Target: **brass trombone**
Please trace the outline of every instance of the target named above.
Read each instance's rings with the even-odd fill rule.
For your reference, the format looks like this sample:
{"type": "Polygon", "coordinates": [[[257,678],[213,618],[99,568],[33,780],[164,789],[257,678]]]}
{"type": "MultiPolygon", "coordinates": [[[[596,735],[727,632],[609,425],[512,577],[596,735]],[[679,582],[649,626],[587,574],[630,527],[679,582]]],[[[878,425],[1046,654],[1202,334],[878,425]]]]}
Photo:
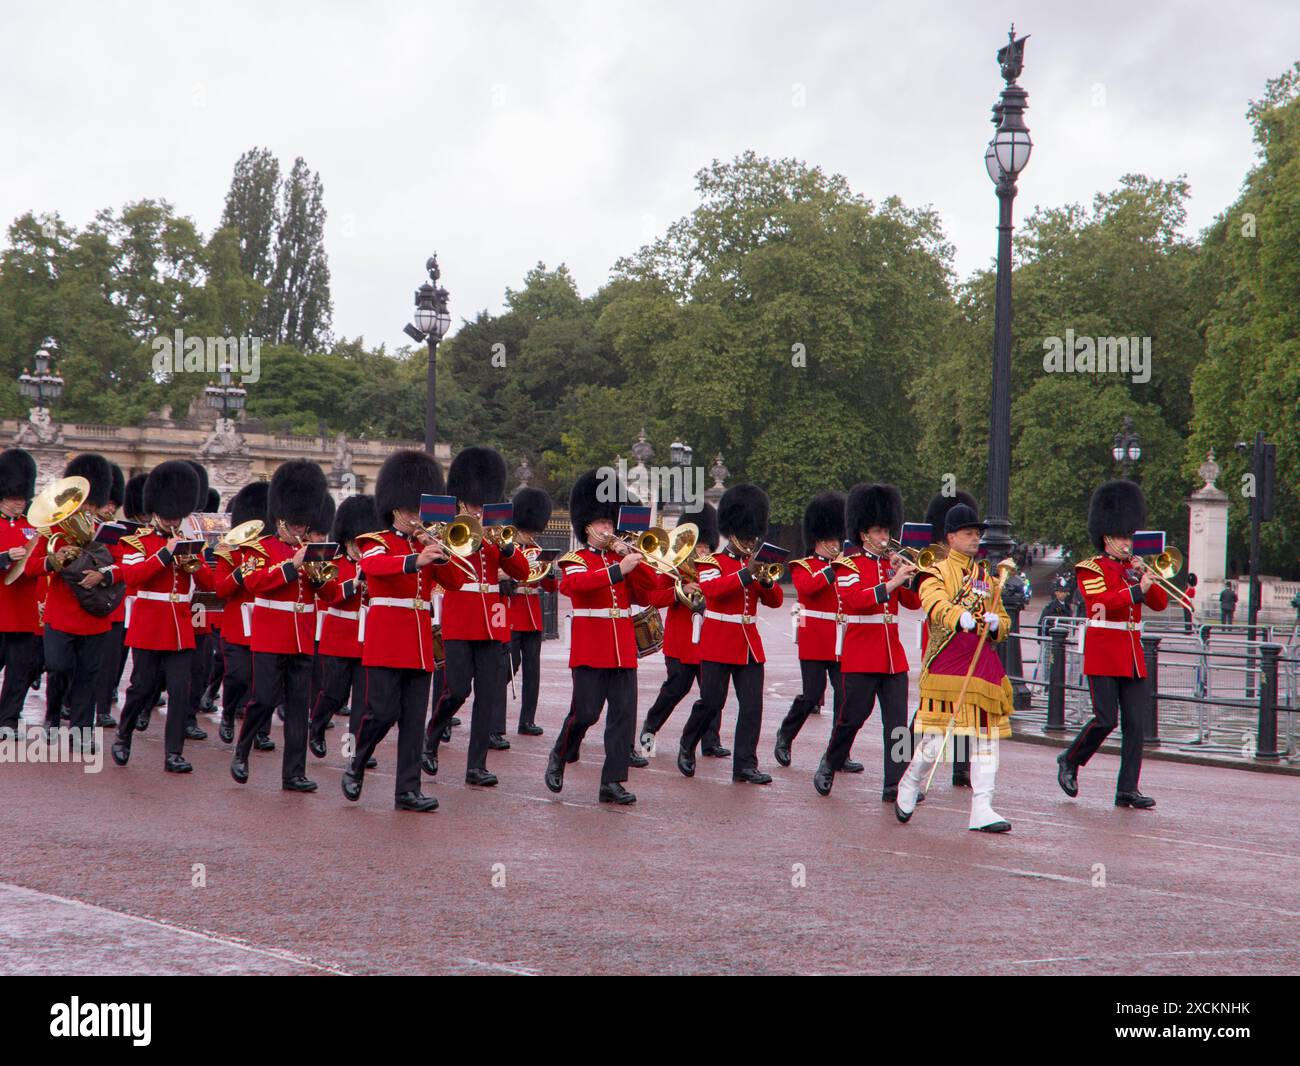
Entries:
{"type": "Polygon", "coordinates": [[[1175,546],[1170,546],[1154,557],[1150,563],[1141,557],[1130,552],[1127,559],[1136,569],[1152,573],[1155,582],[1185,610],[1195,613],[1195,606],[1182,590],[1172,583],[1171,579],[1181,570],[1184,561],[1181,551],[1175,546]]]}
{"type": "Polygon", "coordinates": [[[925,569],[931,567],[947,556],[948,550],[945,544],[934,543],[922,549],[905,547],[898,541],[891,537],[888,542],[887,549],[890,553],[900,555],[919,569],[925,569]]]}

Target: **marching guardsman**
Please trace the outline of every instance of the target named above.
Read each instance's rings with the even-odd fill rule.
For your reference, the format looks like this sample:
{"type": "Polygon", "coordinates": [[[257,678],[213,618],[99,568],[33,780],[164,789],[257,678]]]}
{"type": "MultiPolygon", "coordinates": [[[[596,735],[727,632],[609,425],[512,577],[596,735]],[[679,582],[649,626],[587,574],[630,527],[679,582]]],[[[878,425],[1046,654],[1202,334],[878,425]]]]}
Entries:
{"type": "MultiPolygon", "coordinates": [[[[675,588],[665,617],[663,652],[668,674],[641,727],[639,738],[642,748],[649,750],[653,746],[655,737],[675,708],[697,682],[699,674],[700,638],[703,623],[704,599],[696,581],[683,581],[680,596],[675,588]]],[[[700,531],[691,565],[698,578],[698,567],[711,565],[719,543],[717,510],[706,501],[697,515],[690,516],[700,531]]],[[[719,758],[730,757],[731,751],[722,745],[720,737],[721,709],[710,722],[701,742],[702,755],[719,758]]]]}
{"type": "MultiPolygon", "coordinates": [[[[803,523],[804,544],[812,553],[792,563],[792,579],[798,602],[796,638],[802,682],[802,687],[777,731],[774,756],[782,767],[791,765],[791,747],[807,719],[822,704],[828,680],[832,691],[834,725],[841,721],[844,698],[840,659],[846,636],[840,581],[846,584],[853,579],[844,571],[838,571],[830,564],[841,556],[845,533],[845,498],[842,493],[828,492],[815,497],[806,507],[803,523]]],[[[847,748],[839,768],[846,772],[862,772],[863,764],[847,760],[847,748]]]]}
{"type": "Polygon", "coordinates": [[[903,521],[902,493],[892,484],[859,485],[850,490],[847,505],[847,526],[849,537],[861,551],[834,561],[844,616],[844,635],[840,666],[844,690],[844,706],[836,721],[826,751],[814,777],[814,786],[821,796],[830,793],[835,773],[843,767],[852,743],[878,700],[881,710],[884,767],[882,801],[893,803],[908,760],[900,754],[900,743],[907,739],[908,663],[899,634],[900,609],[920,610],[921,598],[909,584],[916,567],[889,551],[890,541],[900,539],[903,521]]]}
{"type": "Polygon", "coordinates": [[[771,776],[758,770],[757,746],[761,729],[765,655],[755,616],[759,605],[777,609],[784,602],[781,586],[765,575],[761,576],[756,551],[768,528],[769,502],[765,491],[748,483],[729,487],[718,504],[719,532],[729,540],[726,549],[696,569],[706,604],[700,645],[700,701],[694,706],[683,731],[677,763],[681,773],[690,778],[695,773],[695,751],[709,725],[725,705],[729,683],[735,688],[739,709],[734,741],[733,782],[770,784],[771,776]]]}
{"type": "Polygon", "coordinates": [[[381,524],[373,496],[357,495],[345,499],[337,509],[330,539],[338,545],[336,589],[332,598],[322,606],[318,603],[319,654],[323,669],[323,682],[312,710],[309,734],[309,750],[319,759],[327,755],[325,734],[333,715],[346,703],[350,709],[350,733],[355,743],[364,709],[365,679],[359,630],[360,615],[364,605],[366,580],[358,565],[360,558],[360,536],[379,532],[381,524]]]}
{"type": "Polygon", "coordinates": [[[548,760],[544,781],[549,790],[558,794],[563,787],[566,762],[575,761],[586,733],[599,718],[606,701],[609,705],[604,734],[605,753],[598,800],[625,806],[636,802],[636,796],[626,789],[636,721],[637,646],[630,609],[633,602],[645,602],[661,585],[658,574],[642,562],[644,557],[614,535],[619,501],[633,498],[622,483],[612,486],[605,482],[614,478],[610,468],[587,471],[577,479],[570,494],[569,509],[573,532],[584,547],[561,557],[556,564],[561,573],[560,590],[573,604],[570,657],[573,691],[569,709],[548,760]]]}
{"type": "MultiPolygon", "coordinates": [[[[498,544],[491,538],[491,530],[485,530],[477,551],[452,558],[437,569],[437,581],[445,590],[441,618],[445,659],[445,687],[427,728],[422,765],[426,773],[437,775],[437,755],[442,733],[474,688],[466,778],[468,784],[486,787],[497,785],[497,777],[487,770],[487,750],[507,750],[510,744],[501,734],[493,735],[495,724],[504,722],[510,630],[508,605],[500,597],[499,584],[502,574],[520,582],[528,578],[529,560],[511,544],[498,544]]],[[[481,520],[485,503],[502,501],[506,479],[506,465],[499,453],[488,447],[464,448],[453,460],[447,477],[447,493],[457,499],[460,512],[481,520]]]]}
{"type": "MultiPolygon", "coordinates": [[[[212,632],[211,603],[197,599],[200,593],[213,593],[215,588],[215,559],[210,550],[205,548],[202,557],[204,565],[194,572],[195,598],[191,605],[191,623],[194,629],[195,641],[194,653],[191,657],[191,684],[185,706],[187,718],[186,739],[205,740],[208,734],[199,726],[197,718],[200,703],[210,670],[212,654],[212,632]]],[[[187,463],[194,469],[199,480],[199,492],[193,511],[200,512],[208,510],[210,490],[208,472],[197,460],[187,459],[187,463]]],[[[214,600],[214,596],[209,595],[206,600],[214,600]]]]}
{"type": "MultiPolygon", "coordinates": [[[[978,504],[970,493],[957,489],[952,495],[936,494],[929,503],[924,520],[930,526],[937,541],[943,538],[947,513],[956,505],[963,504],[978,513],[978,504]]],[[[953,754],[951,777],[953,787],[971,787],[969,758],[967,752],[961,751],[953,754]]],[[[929,625],[928,618],[922,619],[920,655],[924,661],[928,645],[929,625]]]]}
{"type": "MultiPolygon", "coordinates": [[[[429,453],[404,449],[387,457],[376,479],[374,505],[384,528],[354,535],[360,554],[359,566],[365,581],[365,604],[360,619],[361,661],[365,671],[363,714],[354,721],[355,750],[340,783],[346,799],[356,802],[360,797],[366,769],[377,746],[396,722],[398,728],[395,809],[422,812],[436,811],[438,800],[421,792],[421,750],[434,661],[431,598],[437,567],[448,559],[445,547],[420,524],[421,496],[442,494],[445,485],[441,468],[429,453]]],[[[346,534],[363,518],[348,511],[346,534]]]]}
{"type": "Polygon", "coordinates": [[[1152,697],[1140,636],[1143,604],[1155,611],[1165,610],[1169,597],[1147,566],[1138,571],[1133,567],[1133,535],[1146,521],[1146,502],[1140,487],[1128,480],[1112,480],[1101,485],[1091,497],[1087,532],[1100,555],[1076,564],[1075,570],[1086,611],[1083,663],[1093,707],[1093,715],[1058,761],[1058,783],[1070,798],[1078,795],[1077,769],[1088,761],[1119,722],[1122,729],[1121,760],[1114,805],[1140,809],[1153,808],[1155,800],[1140,793],[1138,786],[1143,752],[1144,722],[1152,697]]]}
{"type": "MultiPolygon", "coordinates": [[[[508,578],[503,583],[512,586],[509,598],[511,638],[509,649],[512,674],[522,669],[522,688],[518,732],[523,735],[538,736],[545,732],[535,722],[540,680],[540,655],[543,625],[540,595],[543,591],[555,592],[559,585],[548,566],[544,575],[533,581],[515,582],[508,578]]],[[[519,532],[520,549],[528,562],[531,573],[541,549],[535,538],[544,531],[553,509],[550,495],[542,490],[524,486],[513,497],[513,523],[519,532]]],[[[497,731],[502,732],[505,726],[503,701],[497,731]]]]}
{"type": "MultiPolygon", "coordinates": [[[[123,598],[108,616],[112,626],[105,638],[105,644],[95,684],[95,726],[105,728],[114,728],[117,723],[110,712],[120,676],[118,668],[124,649],[126,604],[123,598]]],[[[102,522],[111,522],[125,501],[125,478],[122,470],[116,463],[110,463],[112,479],[108,502],[101,508],[97,508],[96,518],[102,522]]]]}
{"type": "Polygon", "coordinates": [[[195,586],[192,574],[173,553],[178,542],[184,539],[179,524],[193,512],[198,498],[199,481],[192,467],[183,460],[169,460],[153,468],[144,485],[144,505],[152,524],[120,539],[120,562],[115,565],[135,597],[125,642],[132,652],[132,673],[111,753],[117,766],[127,765],[139,715],[154,702],[160,678],[164,678],[168,698],[164,770],[173,773],[189,773],[193,767],[183,756],[189,699],[191,662],[195,645],[191,606],[195,586]]]}
{"type": "MultiPolygon", "coordinates": [[[[315,638],[313,648],[311,679],[308,692],[309,732],[310,738],[310,716],[314,711],[324,683],[324,662],[319,650],[323,624],[328,606],[337,597],[338,571],[338,558],[327,560],[318,560],[322,565],[310,568],[317,573],[333,572],[336,576],[333,590],[327,598],[318,590],[316,599],[315,638]]],[[[337,506],[332,496],[327,492],[323,499],[320,514],[309,526],[306,539],[309,544],[323,544],[328,542],[335,521],[337,506]]]]}
{"type": "MultiPolygon", "coordinates": [[[[262,545],[260,532],[257,537],[241,546],[221,544],[214,549],[216,560],[216,577],[215,590],[224,603],[221,649],[224,665],[219,736],[224,743],[233,743],[235,718],[252,694],[253,677],[251,636],[246,627],[253,611],[253,596],[244,583],[249,575],[267,564],[270,555],[262,545]]],[[[229,503],[232,530],[251,521],[265,522],[269,482],[259,481],[247,484],[236,493],[229,503]]],[[[254,747],[260,750],[274,750],[274,742],[264,732],[254,738],[254,747]]]]}
{"type": "MultiPolygon", "coordinates": [[[[211,629],[210,652],[207,672],[203,679],[197,705],[198,710],[211,714],[215,709],[215,700],[224,676],[224,664],[221,649],[221,627],[224,615],[224,602],[217,598],[215,603],[206,610],[206,619],[211,629]]],[[[208,498],[204,509],[205,513],[216,514],[221,511],[221,499],[218,491],[209,487],[208,498]]],[[[209,550],[208,559],[214,570],[214,586],[213,591],[215,596],[215,573],[216,561],[215,550],[209,550]]]]}
{"type": "MultiPolygon", "coordinates": [[[[0,654],[3,658],[4,680],[0,693],[0,730],[16,729],[19,723],[26,693],[37,668],[36,647],[40,625],[37,598],[39,571],[24,568],[21,575],[9,584],[0,583],[0,654]]],[[[37,464],[27,451],[12,447],[0,454],[0,578],[8,575],[11,568],[20,565],[28,551],[28,543],[38,532],[26,520],[25,513],[35,492],[37,464]]]]}
{"type": "Polygon", "coordinates": [[[248,759],[257,732],[264,731],[277,707],[284,706],[284,748],[282,764],[282,790],[313,793],[318,785],[306,777],[308,714],[307,702],[314,650],[316,594],[332,595],[331,581],[312,581],[304,564],[308,531],[320,514],[327,487],[325,475],[317,464],[306,459],[284,462],[273,474],[268,492],[267,519],[274,531],[259,539],[266,563],[244,576],[244,587],[253,597],[251,636],[253,695],[246,709],[231,765],[231,776],[241,784],[248,782],[248,759]]]}
{"type": "MultiPolygon", "coordinates": [[[[77,730],[90,730],[94,725],[96,682],[112,625],[109,615],[98,616],[84,609],[67,576],[59,577],[61,571],[81,553],[81,547],[62,530],[53,529],[36,541],[23,572],[54,574],[46,594],[44,616],[44,648],[45,668],[48,673],[46,726],[58,726],[64,702],[70,706],[70,725],[77,730]]],[[[79,476],[89,481],[89,492],[82,507],[97,529],[99,512],[108,505],[112,487],[112,466],[106,458],[92,452],[75,456],[66,466],[63,477],[79,476]]],[[[85,589],[106,581],[111,584],[121,578],[110,577],[108,565],[85,572],[78,582],[85,589]]]]}
{"type": "Polygon", "coordinates": [[[1011,736],[1012,688],[993,644],[1006,638],[1010,622],[1001,600],[1001,585],[984,560],[976,559],[984,525],[973,508],[959,503],[947,512],[944,529],[946,557],[919,572],[919,594],[929,621],[929,637],[920,680],[920,705],[913,726],[919,736],[911,763],[900,781],[894,808],[900,822],[910,820],[930,774],[949,741],[973,747],[970,760],[973,793],[968,828],[993,834],[1009,831],[1012,826],[992,808],[998,761],[998,740],[1011,736]]]}

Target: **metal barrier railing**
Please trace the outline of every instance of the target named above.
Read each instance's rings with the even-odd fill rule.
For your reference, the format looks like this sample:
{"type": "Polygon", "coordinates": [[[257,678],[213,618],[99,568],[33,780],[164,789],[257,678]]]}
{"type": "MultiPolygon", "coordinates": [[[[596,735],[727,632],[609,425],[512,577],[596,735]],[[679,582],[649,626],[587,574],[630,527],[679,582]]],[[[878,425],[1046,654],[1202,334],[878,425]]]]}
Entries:
{"type": "MultiPolygon", "coordinates": [[[[1145,626],[1142,638],[1145,664],[1155,692],[1146,722],[1146,744],[1160,745],[1163,738],[1189,752],[1229,752],[1261,761],[1297,760],[1297,714],[1300,710],[1300,646],[1293,626],[1255,626],[1255,633],[1264,639],[1249,639],[1248,626],[1201,625],[1189,634],[1181,624],[1145,626]],[[1279,751],[1279,715],[1284,717],[1283,747],[1279,751]]],[[[1078,639],[1084,618],[1058,617],[1040,631],[1019,631],[1024,676],[1011,678],[1014,685],[1029,691],[1029,718],[1043,713],[1045,733],[1064,733],[1084,721],[1091,710],[1078,639]]]]}

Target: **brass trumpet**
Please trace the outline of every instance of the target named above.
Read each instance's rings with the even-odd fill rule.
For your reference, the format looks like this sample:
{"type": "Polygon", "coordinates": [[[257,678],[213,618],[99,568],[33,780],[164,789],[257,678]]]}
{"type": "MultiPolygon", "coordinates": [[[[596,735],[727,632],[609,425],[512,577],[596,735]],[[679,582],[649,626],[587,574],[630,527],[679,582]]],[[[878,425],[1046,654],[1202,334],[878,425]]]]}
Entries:
{"type": "Polygon", "coordinates": [[[507,525],[488,527],[483,533],[483,539],[499,547],[515,544],[517,540],[518,530],[514,525],[506,524],[507,525]]]}
{"type": "Polygon", "coordinates": [[[755,568],[755,574],[759,579],[768,583],[778,582],[784,573],[784,566],[780,563],[759,563],[755,568]]]}
{"type": "Polygon", "coordinates": [[[178,569],[188,574],[193,574],[202,569],[206,565],[202,554],[188,554],[175,557],[175,564],[178,569]]]}
{"type": "Polygon", "coordinates": [[[304,561],[302,568],[309,580],[316,584],[324,584],[338,577],[339,568],[336,563],[330,560],[304,561]]]}

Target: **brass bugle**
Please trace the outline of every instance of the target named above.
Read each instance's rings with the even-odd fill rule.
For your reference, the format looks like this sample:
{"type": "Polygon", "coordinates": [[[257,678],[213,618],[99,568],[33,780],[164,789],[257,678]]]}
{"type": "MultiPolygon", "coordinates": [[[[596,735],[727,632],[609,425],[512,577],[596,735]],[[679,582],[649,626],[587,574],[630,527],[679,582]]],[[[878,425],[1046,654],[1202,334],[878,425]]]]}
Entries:
{"type": "Polygon", "coordinates": [[[1192,601],[1170,579],[1178,573],[1183,563],[1182,554],[1176,546],[1170,546],[1154,557],[1151,563],[1130,551],[1128,559],[1137,569],[1151,573],[1155,582],[1184,609],[1194,613],[1195,607],[1192,601]]]}

